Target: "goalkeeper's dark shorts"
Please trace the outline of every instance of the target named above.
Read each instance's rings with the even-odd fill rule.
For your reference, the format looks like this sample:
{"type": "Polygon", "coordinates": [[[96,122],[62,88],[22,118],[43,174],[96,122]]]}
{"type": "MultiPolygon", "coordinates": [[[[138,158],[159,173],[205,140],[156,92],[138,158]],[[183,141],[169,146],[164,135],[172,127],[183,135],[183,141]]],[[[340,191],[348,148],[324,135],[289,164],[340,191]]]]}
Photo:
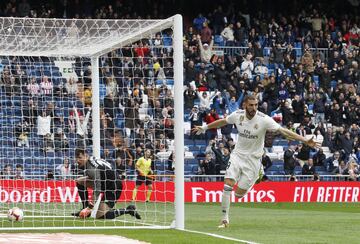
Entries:
{"type": "Polygon", "coordinates": [[[113,208],[120,197],[122,192],[122,184],[120,180],[117,180],[111,184],[107,184],[107,187],[105,191],[103,191],[103,195],[102,202],[106,203],[110,208],[113,208]]]}
{"type": "Polygon", "coordinates": [[[143,184],[147,185],[151,185],[153,182],[153,178],[145,176],[139,175],[138,174],[136,181],[136,186],[139,186],[143,184]]]}

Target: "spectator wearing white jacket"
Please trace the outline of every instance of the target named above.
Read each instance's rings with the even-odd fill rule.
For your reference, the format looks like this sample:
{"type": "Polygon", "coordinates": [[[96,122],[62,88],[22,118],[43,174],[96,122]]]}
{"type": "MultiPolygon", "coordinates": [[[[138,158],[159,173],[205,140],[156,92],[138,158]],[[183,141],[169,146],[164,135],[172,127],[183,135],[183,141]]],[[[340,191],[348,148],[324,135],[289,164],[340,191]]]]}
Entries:
{"type": "Polygon", "coordinates": [[[70,178],[72,175],[72,168],[68,158],[64,158],[64,160],[63,164],[58,165],[56,168],[56,171],[57,169],[59,175],[64,179],[70,178]]]}
{"type": "Polygon", "coordinates": [[[79,116],[78,112],[76,107],[73,108],[74,111],[76,123],[76,131],[77,135],[78,135],[86,139],[88,133],[88,129],[87,126],[90,116],[91,112],[91,108],[90,108],[85,117],[85,119],[83,115],[79,116]]]}
{"type": "Polygon", "coordinates": [[[74,78],[72,77],[71,76],[66,84],[65,83],[65,88],[68,94],[71,95],[76,95],[78,91],[78,86],[74,78]]]}
{"type": "Polygon", "coordinates": [[[201,95],[197,90],[197,95],[200,101],[200,110],[210,110],[211,106],[211,103],[213,99],[219,92],[215,91],[215,93],[210,96],[209,96],[207,92],[203,92],[201,95]]]}
{"type": "Polygon", "coordinates": [[[246,59],[242,62],[241,67],[241,71],[243,74],[246,73],[248,74],[248,78],[251,79],[252,79],[252,73],[254,69],[254,64],[252,60],[251,59],[252,55],[253,54],[249,53],[247,54],[246,55],[246,59]]]}
{"type": "Polygon", "coordinates": [[[225,44],[228,46],[232,46],[232,45],[234,42],[234,35],[233,24],[229,24],[221,33],[221,36],[225,39],[227,43],[225,44]]]}
{"type": "Polygon", "coordinates": [[[51,134],[51,116],[46,114],[45,110],[44,113],[43,111],[41,116],[40,114],[37,118],[37,135],[44,136],[48,134],[51,134]]]}
{"type": "Polygon", "coordinates": [[[207,63],[209,63],[211,59],[212,55],[212,49],[214,41],[213,36],[209,46],[207,43],[203,44],[202,45],[201,37],[199,34],[197,37],[200,51],[201,61],[207,63]]]}

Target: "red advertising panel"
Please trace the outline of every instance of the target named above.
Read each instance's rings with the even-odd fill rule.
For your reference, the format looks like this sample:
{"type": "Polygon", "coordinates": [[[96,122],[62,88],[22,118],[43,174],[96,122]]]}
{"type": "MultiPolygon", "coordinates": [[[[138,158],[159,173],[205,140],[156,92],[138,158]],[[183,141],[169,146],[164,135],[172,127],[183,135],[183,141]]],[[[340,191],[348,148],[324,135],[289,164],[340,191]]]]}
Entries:
{"type": "MultiPolygon", "coordinates": [[[[245,197],[240,200],[232,193],[231,202],[360,202],[360,182],[265,182],[254,186],[245,197]]],[[[0,180],[0,203],[11,202],[41,202],[45,203],[52,202],[75,202],[79,201],[76,185],[75,181],[46,181],[24,180],[0,180]]],[[[185,182],[185,202],[221,202],[223,182],[185,182]]],[[[165,202],[174,202],[174,182],[157,182],[153,184],[152,201],[165,202]]],[[[135,185],[133,181],[123,181],[123,193],[119,201],[130,201],[132,194],[135,185]]],[[[138,200],[142,202],[145,198],[144,186],[140,186],[138,193],[138,200]]]]}

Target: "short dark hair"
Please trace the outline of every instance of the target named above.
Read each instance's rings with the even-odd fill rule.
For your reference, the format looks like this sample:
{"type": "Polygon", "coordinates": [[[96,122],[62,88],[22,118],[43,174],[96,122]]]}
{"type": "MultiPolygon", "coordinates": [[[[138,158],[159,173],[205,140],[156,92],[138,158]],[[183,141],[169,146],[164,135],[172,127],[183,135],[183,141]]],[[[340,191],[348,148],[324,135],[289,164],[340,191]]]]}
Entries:
{"type": "Polygon", "coordinates": [[[75,151],[75,157],[78,158],[81,154],[84,155],[86,154],[86,150],[82,148],[77,148],[75,151]]]}
{"type": "Polygon", "coordinates": [[[257,98],[253,95],[246,95],[244,99],[244,103],[245,103],[249,100],[256,100],[257,98]]]}

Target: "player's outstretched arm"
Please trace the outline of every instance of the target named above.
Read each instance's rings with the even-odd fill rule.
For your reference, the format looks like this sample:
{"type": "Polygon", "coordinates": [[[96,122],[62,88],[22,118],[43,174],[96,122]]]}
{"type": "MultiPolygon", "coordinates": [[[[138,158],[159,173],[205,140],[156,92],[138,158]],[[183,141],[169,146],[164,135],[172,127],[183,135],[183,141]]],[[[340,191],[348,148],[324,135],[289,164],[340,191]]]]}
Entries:
{"type": "Polygon", "coordinates": [[[313,136],[311,139],[307,139],[304,137],[288,129],[282,127],[278,130],[286,139],[291,140],[296,140],[302,142],[308,146],[313,148],[317,148],[321,147],[321,145],[320,143],[315,141],[313,136]]]}
{"type": "Polygon", "coordinates": [[[192,133],[196,133],[197,135],[207,132],[205,131],[209,129],[220,128],[224,126],[228,124],[227,123],[226,119],[219,119],[221,120],[217,120],[207,125],[200,126],[196,126],[192,129],[192,133]]]}

